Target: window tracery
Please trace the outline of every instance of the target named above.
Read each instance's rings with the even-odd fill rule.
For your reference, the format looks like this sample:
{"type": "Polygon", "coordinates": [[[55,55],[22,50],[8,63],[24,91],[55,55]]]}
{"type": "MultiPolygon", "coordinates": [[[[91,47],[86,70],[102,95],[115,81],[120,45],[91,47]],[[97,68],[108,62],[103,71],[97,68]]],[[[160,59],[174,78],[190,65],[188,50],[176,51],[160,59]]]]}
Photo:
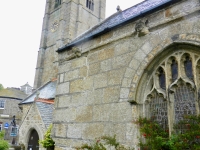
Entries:
{"type": "Polygon", "coordinates": [[[178,65],[174,57],[172,60],[171,67],[172,81],[173,83],[178,77],[178,65]]]}
{"type": "Polygon", "coordinates": [[[92,0],[86,0],[86,7],[93,11],[94,9],[94,1],[92,0]]]}
{"type": "Polygon", "coordinates": [[[195,53],[185,50],[181,50],[172,53],[162,61],[161,60],[157,67],[148,78],[149,81],[146,82],[145,91],[144,101],[145,109],[143,109],[145,112],[145,116],[149,118],[158,122],[165,129],[169,128],[171,132],[173,129],[173,124],[178,122],[183,119],[184,115],[192,115],[199,114],[200,85],[200,54],[195,53]]]}

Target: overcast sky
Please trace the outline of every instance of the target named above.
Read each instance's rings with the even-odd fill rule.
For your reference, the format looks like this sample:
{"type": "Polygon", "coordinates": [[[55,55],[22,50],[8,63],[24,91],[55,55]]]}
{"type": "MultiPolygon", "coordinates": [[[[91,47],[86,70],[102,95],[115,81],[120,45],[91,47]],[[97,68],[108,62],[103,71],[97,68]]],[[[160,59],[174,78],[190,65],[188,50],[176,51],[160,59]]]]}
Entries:
{"type": "MultiPolygon", "coordinates": [[[[27,82],[32,86],[33,86],[37,56],[40,40],[42,25],[42,21],[44,13],[45,4],[46,0],[6,0],[1,2],[0,17],[1,21],[0,26],[0,49],[1,53],[0,58],[0,83],[5,87],[19,87],[27,82]]],[[[132,6],[144,0],[107,0],[106,13],[106,18],[116,12],[117,5],[119,5],[121,8],[123,10],[132,6]]]]}

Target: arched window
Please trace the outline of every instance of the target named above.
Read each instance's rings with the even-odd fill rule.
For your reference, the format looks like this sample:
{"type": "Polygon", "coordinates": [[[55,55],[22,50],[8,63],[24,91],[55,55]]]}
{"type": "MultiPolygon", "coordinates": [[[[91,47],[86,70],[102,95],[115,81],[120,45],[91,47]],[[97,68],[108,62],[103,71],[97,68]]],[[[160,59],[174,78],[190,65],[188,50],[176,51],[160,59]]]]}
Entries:
{"type": "Polygon", "coordinates": [[[159,84],[162,89],[166,89],[166,85],[165,74],[162,68],[159,68],[159,84]]]}
{"type": "Polygon", "coordinates": [[[172,62],[171,67],[172,81],[173,82],[177,79],[178,75],[178,65],[175,59],[173,59],[172,62]]]}
{"type": "Polygon", "coordinates": [[[154,70],[151,68],[147,68],[146,72],[149,74],[144,74],[141,79],[141,85],[137,88],[136,98],[143,101],[142,105],[146,107],[141,107],[143,111],[140,111],[148,118],[158,122],[165,130],[173,131],[173,125],[181,120],[183,120],[185,115],[194,115],[199,114],[200,84],[200,52],[196,51],[196,52],[190,50],[186,50],[180,46],[181,50],[166,52],[167,55],[163,54],[164,58],[157,60],[153,60],[152,65],[148,65],[154,68],[154,70]]]}
{"type": "Polygon", "coordinates": [[[184,64],[186,76],[191,79],[193,79],[193,73],[192,66],[192,62],[190,58],[189,57],[188,55],[187,57],[186,55],[184,64]]]}

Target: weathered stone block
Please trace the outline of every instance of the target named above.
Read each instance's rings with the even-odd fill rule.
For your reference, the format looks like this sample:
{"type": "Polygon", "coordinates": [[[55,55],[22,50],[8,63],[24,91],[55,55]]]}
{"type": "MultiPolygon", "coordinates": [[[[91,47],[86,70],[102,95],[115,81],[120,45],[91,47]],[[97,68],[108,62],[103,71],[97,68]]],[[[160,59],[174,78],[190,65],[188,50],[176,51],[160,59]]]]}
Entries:
{"type": "Polygon", "coordinates": [[[140,48],[136,53],[135,53],[133,58],[134,58],[140,61],[141,62],[145,59],[146,55],[140,48]]]}
{"type": "Polygon", "coordinates": [[[107,75],[107,73],[104,73],[96,75],[94,77],[94,87],[95,89],[98,88],[106,87],[108,82],[107,75]]]}
{"type": "Polygon", "coordinates": [[[125,40],[121,42],[117,45],[116,44],[115,51],[115,55],[121,55],[128,52],[129,50],[130,41],[127,41],[125,40]]]}
{"type": "Polygon", "coordinates": [[[98,60],[103,60],[108,59],[114,56],[114,48],[108,48],[110,49],[105,49],[99,52],[98,55],[98,60]]]}
{"type": "Polygon", "coordinates": [[[98,51],[96,52],[92,52],[88,54],[88,61],[89,63],[93,63],[98,61],[98,51]]]}
{"type": "Polygon", "coordinates": [[[125,69],[119,69],[117,70],[113,70],[108,72],[108,85],[116,85],[121,84],[122,79],[124,74],[125,69]]]}
{"type": "Polygon", "coordinates": [[[78,107],[86,104],[87,100],[87,93],[77,93],[72,95],[72,100],[69,104],[70,107],[78,107]]]}
{"type": "Polygon", "coordinates": [[[70,83],[70,93],[78,92],[82,92],[86,90],[92,89],[93,85],[93,78],[92,77],[88,77],[84,79],[79,79],[75,80],[70,83]]]}
{"type": "Polygon", "coordinates": [[[79,71],[77,68],[76,70],[70,71],[65,73],[65,82],[68,81],[73,80],[79,77],[79,71]]]}
{"type": "Polygon", "coordinates": [[[55,136],[57,137],[61,137],[65,138],[67,135],[67,125],[63,124],[54,124],[55,136]]]}
{"type": "Polygon", "coordinates": [[[141,48],[144,53],[147,54],[152,50],[152,47],[150,43],[149,42],[145,42],[143,46],[141,48]]]}
{"type": "Polygon", "coordinates": [[[103,89],[96,89],[92,91],[88,91],[87,94],[87,99],[85,103],[85,104],[90,105],[101,104],[102,102],[103,93],[103,89]]]}
{"type": "Polygon", "coordinates": [[[112,66],[112,62],[111,59],[107,59],[109,60],[105,60],[100,63],[100,68],[101,70],[99,71],[103,72],[111,70],[112,66]]]}
{"type": "Polygon", "coordinates": [[[120,68],[128,65],[128,63],[130,63],[133,53],[126,53],[128,54],[121,55],[117,57],[113,58],[112,65],[113,69],[120,68]]]}
{"type": "Polygon", "coordinates": [[[78,107],[76,110],[76,119],[74,119],[78,122],[91,122],[93,117],[92,116],[92,106],[80,106],[82,107],[78,107]]]}
{"type": "Polygon", "coordinates": [[[58,97],[58,108],[67,107],[69,107],[69,105],[71,101],[71,96],[66,95],[58,97]]]}
{"type": "Polygon", "coordinates": [[[87,66],[84,66],[80,68],[79,72],[79,76],[82,77],[87,77],[88,75],[88,70],[87,66]]]}
{"type": "Polygon", "coordinates": [[[92,140],[96,137],[100,137],[98,136],[103,134],[101,133],[104,133],[104,123],[87,123],[83,125],[83,133],[82,135],[83,139],[92,139],[92,140]]]}
{"type": "Polygon", "coordinates": [[[132,78],[133,77],[133,73],[134,75],[136,71],[130,68],[127,68],[124,76],[128,78],[132,78]]]}
{"type": "Polygon", "coordinates": [[[114,86],[116,87],[109,87],[104,89],[103,99],[103,103],[108,103],[120,101],[119,100],[120,87],[118,86],[114,86]]]}
{"type": "Polygon", "coordinates": [[[59,81],[61,84],[64,80],[64,74],[60,74],[59,77],[60,80],[59,81]]]}
{"type": "Polygon", "coordinates": [[[122,81],[122,87],[130,87],[131,85],[132,78],[124,78],[122,81]]]}
{"type": "Polygon", "coordinates": [[[79,139],[82,138],[82,124],[69,124],[68,126],[67,137],[70,138],[78,139],[79,137],[79,139]]]}
{"type": "Polygon", "coordinates": [[[93,75],[96,74],[100,72],[100,63],[98,62],[96,63],[90,64],[89,67],[89,75],[93,75]]]}
{"type": "Polygon", "coordinates": [[[59,95],[60,94],[64,94],[69,93],[69,82],[65,82],[65,83],[58,84],[57,87],[57,94],[59,95]]]}
{"type": "Polygon", "coordinates": [[[124,122],[131,121],[132,119],[132,114],[131,116],[132,112],[131,105],[129,103],[125,102],[120,102],[122,103],[117,103],[113,104],[111,110],[112,110],[112,114],[110,120],[110,121],[117,122],[124,122]]]}
{"type": "Polygon", "coordinates": [[[113,32],[109,32],[107,33],[103,35],[102,34],[101,40],[104,41],[108,40],[109,39],[113,36],[113,32]]]}
{"type": "Polygon", "coordinates": [[[76,109],[74,108],[65,108],[63,109],[55,109],[54,112],[54,122],[70,122],[75,120],[76,116],[76,109]]]}
{"type": "Polygon", "coordinates": [[[71,62],[71,66],[73,69],[81,67],[86,65],[87,61],[87,58],[85,57],[81,57],[76,59],[72,61],[71,62]]]}

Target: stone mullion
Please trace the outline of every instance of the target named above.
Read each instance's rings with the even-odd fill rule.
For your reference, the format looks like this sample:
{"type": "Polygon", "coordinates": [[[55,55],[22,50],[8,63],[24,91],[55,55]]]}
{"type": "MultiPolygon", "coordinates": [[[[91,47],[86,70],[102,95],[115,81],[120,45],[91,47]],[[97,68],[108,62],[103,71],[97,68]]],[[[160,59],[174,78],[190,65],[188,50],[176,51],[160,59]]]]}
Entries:
{"type": "MultiPolygon", "coordinates": [[[[173,129],[173,117],[172,117],[174,113],[173,107],[174,103],[173,96],[170,92],[170,94],[166,94],[167,105],[167,109],[168,123],[169,130],[169,134],[170,136],[173,129]]],[[[166,79],[166,93],[168,93],[170,89],[169,89],[171,82],[172,77],[171,66],[171,62],[168,61],[170,60],[166,61],[165,62],[165,71],[166,77],[165,75],[166,79]]]]}
{"type": "Polygon", "coordinates": [[[197,68],[198,64],[198,61],[195,60],[195,55],[192,55],[192,68],[193,66],[192,70],[193,69],[194,83],[196,87],[195,88],[195,100],[196,112],[198,116],[200,112],[199,107],[199,101],[198,98],[199,100],[198,93],[199,89],[198,78],[198,73],[197,75],[198,69],[197,71],[198,67],[197,68]]]}

